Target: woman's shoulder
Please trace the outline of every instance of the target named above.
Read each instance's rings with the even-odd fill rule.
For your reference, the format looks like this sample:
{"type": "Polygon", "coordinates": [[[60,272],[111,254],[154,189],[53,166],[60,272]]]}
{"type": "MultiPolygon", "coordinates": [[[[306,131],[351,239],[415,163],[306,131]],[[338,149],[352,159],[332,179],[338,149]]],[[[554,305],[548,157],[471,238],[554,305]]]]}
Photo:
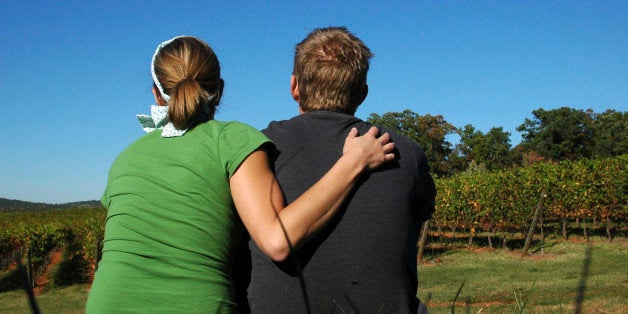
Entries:
{"type": "Polygon", "coordinates": [[[196,127],[205,128],[203,129],[224,130],[226,129],[231,130],[248,130],[256,132],[260,132],[257,129],[248,124],[242,122],[236,121],[211,120],[196,127]]]}
{"type": "Polygon", "coordinates": [[[230,121],[212,120],[197,126],[195,129],[199,129],[200,132],[211,137],[221,137],[240,136],[244,135],[256,137],[263,134],[259,130],[248,124],[242,122],[236,121],[230,121]]]}

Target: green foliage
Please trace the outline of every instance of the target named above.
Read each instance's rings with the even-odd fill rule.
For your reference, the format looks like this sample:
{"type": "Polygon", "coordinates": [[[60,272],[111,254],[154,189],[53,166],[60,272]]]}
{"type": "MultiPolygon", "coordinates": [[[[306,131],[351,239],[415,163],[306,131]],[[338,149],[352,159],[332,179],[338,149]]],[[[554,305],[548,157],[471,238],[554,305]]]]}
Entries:
{"type": "MultiPolygon", "coordinates": [[[[17,249],[22,248],[25,256],[21,256],[23,265],[27,263],[27,255],[28,253],[33,267],[38,267],[44,265],[46,259],[51,251],[57,248],[65,247],[64,260],[58,268],[56,274],[56,283],[60,285],[85,281],[85,273],[89,265],[95,265],[96,259],[104,234],[104,226],[106,214],[106,210],[102,208],[75,208],[72,209],[3,213],[0,217],[0,256],[5,256],[17,249]],[[78,270],[77,274],[70,274],[78,270]]],[[[5,279],[0,277],[0,281],[5,279]]]]}
{"type": "Polygon", "coordinates": [[[517,131],[524,132],[522,144],[528,150],[532,150],[547,158],[557,161],[564,160],[573,160],[590,157],[593,149],[593,113],[589,111],[578,110],[566,107],[550,110],[545,110],[541,108],[533,111],[534,118],[530,119],[526,118],[523,124],[518,127],[517,131]]]}
{"type": "Polygon", "coordinates": [[[386,127],[417,142],[424,150],[433,174],[438,177],[444,177],[464,171],[474,162],[474,166],[484,166],[487,170],[507,169],[516,165],[527,165],[548,161],[577,160],[583,158],[613,157],[628,154],[628,113],[608,110],[602,113],[595,113],[590,109],[585,111],[566,107],[548,110],[540,108],[532,112],[534,118],[525,120],[517,129],[523,136],[523,141],[515,147],[511,147],[510,134],[501,127],[494,127],[484,134],[469,124],[459,128],[449,123],[440,115],[420,115],[407,109],[402,112],[389,112],[382,115],[372,113],[367,120],[372,124],[386,127]],[[454,146],[445,138],[453,134],[458,134],[461,141],[454,146]]]}
{"type": "Polygon", "coordinates": [[[457,152],[465,158],[467,163],[473,161],[477,164],[484,164],[486,168],[491,170],[508,168],[513,165],[514,161],[513,155],[511,151],[510,136],[509,132],[504,131],[502,127],[496,127],[492,128],[485,134],[470,125],[465,125],[459,133],[461,138],[460,143],[456,146],[457,152]]]}
{"type": "Polygon", "coordinates": [[[620,112],[613,110],[608,110],[603,113],[597,114],[595,116],[594,127],[595,134],[594,135],[595,144],[593,152],[593,156],[598,157],[607,157],[618,156],[624,154],[628,154],[628,112],[620,112]]]}
{"type": "MultiPolygon", "coordinates": [[[[14,229],[6,229],[13,236],[9,241],[13,243],[19,247],[23,247],[25,252],[29,255],[32,265],[37,266],[43,264],[49,252],[60,245],[64,244],[64,239],[68,230],[62,223],[55,221],[44,224],[31,224],[20,221],[14,229]]],[[[8,247],[4,243],[2,247],[8,247]]]]}
{"type": "Polygon", "coordinates": [[[86,274],[89,272],[90,264],[83,252],[81,242],[71,232],[66,239],[66,245],[63,254],[62,261],[59,263],[54,271],[52,281],[55,286],[66,286],[77,283],[85,283],[89,281],[89,276],[86,274]]]}

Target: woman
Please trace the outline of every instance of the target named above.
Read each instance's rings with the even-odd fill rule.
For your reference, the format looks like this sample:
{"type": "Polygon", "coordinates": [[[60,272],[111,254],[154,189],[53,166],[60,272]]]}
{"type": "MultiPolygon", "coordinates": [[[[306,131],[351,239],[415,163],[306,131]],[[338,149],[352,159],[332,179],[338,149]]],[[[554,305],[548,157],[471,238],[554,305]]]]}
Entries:
{"type": "Polygon", "coordinates": [[[327,174],[300,198],[285,208],[282,194],[270,167],[267,151],[272,145],[262,133],[243,123],[215,121],[213,116],[224,86],[217,57],[207,44],[193,37],[177,37],[159,45],[153,57],[151,68],[154,83],[153,92],[157,105],[151,108],[151,117],[139,116],[149,133],[127,147],[117,158],[111,168],[102,202],[108,211],[103,252],[87,304],[87,312],[235,312],[232,272],[235,249],[246,229],[251,237],[270,258],[280,261],[288,257],[290,246],[298,247],[321,228],[334,214],[363,170],[374,168],[394,157],[387,133],[376,139],[377,128],[358,138],[355,128],[347,137],[342,156],[327,174]]]}

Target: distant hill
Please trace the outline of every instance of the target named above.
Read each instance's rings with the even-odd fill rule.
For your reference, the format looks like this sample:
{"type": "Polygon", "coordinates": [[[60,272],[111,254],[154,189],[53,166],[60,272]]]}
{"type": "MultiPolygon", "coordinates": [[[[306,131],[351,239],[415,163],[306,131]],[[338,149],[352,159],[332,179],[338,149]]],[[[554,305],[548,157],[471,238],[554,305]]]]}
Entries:
{"type": "Polygon", "coordinates": [[[38,211],[52,209],[56,209],[77,208],[84,207],[97,208],[102,207],[100,201],[95,200],[57,204],[39,203],[16,200],[8,199],[4,198],[0,198],[0,212],[30,211],[38,211]]]}

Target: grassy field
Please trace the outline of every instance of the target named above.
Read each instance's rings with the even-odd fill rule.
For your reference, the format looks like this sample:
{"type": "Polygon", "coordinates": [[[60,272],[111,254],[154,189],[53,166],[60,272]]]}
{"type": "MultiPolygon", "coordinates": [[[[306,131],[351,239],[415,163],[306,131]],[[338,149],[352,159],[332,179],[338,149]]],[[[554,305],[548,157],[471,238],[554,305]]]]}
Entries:
{"type": "Polygon", "coordinates": [[[420,290],[418,295],[428,306],[430,313],[451,313],[453,304],[456,313],[518,313],[522,311],[528,313],[575,313],[577,309],[582,313],[628,313],[628,242],[623,238],[615,239],[610,245],[605,238],[592,238],[588,243],[582,240],[562,241],[547,241],[532,248],[529,255],[522,258],[520,250],[465,249],[449,250],[436,250],[437,253],[428,255],[425,261],[419,265],[420,290]]]}
{"type": "MultiPolygon", "coordinates": [[[[44,291],[41,295],[37,296],[37,300],[39,308],[43,314],[54,313],[65,313],[69,314],[78,313],[84,313],[84,309],[88,294],[88,284],[77,284],[71,286],[60,288],[52,288],[44,291]]],[[[31,313],[26,294],[22,291],[14,291],[10,292],[0,293],[0,313],[31,313]]]]}
{"type": "MultiPolygon", "coordinates": [[[[577,308],[583,313],[628,313],[628,241],[619,237],[609,244],[605,238],[593,238],[587,243],[581,240],[563,241],[546,241],[533,247],[528,256],[521,258],[519,250],[477,248],[473,249],[454,249],[431,246],[423,262],[419,265],[420,287],[419,295],[433,314],[452,313],[452,303],[456,313],[575,313],[577,308]]],[[[60,288],[47,288],[36,298],[42,313],[83,313],[89,285],[83,284],[60,288]]],[[[0,293],[0,313],[30,313],[25,293],[18,291],[0,293]]]]}

